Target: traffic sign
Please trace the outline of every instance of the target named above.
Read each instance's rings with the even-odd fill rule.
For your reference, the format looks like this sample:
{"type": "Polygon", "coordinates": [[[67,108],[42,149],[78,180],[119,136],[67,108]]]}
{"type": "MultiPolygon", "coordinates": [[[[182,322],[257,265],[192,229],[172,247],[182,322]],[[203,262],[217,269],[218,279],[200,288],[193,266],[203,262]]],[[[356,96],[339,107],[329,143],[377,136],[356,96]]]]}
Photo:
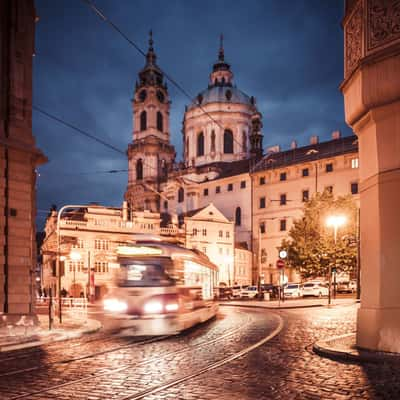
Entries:
{"type": "Polygon", "coordinates": [[[285,267],[285,263],[284,260],[280,259],[279,258],[276,262],[276,267],[279,269],[281,269],[285,267]]]}

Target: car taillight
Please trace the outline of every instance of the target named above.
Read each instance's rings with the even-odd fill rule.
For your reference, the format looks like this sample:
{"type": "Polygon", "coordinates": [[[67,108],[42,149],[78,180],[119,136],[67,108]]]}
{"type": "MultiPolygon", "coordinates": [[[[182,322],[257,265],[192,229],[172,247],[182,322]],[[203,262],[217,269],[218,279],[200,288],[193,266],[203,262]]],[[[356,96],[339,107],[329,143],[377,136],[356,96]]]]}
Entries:
{"type": "Polygon", "coordinates": [[[165,294],[163,295],[159,295],[151,297],[150,299],[146,301],[143,307],[143,312],[146,314],[154,314],[173,313],[179,311],[179,297],[175,294],[165,294]]]}

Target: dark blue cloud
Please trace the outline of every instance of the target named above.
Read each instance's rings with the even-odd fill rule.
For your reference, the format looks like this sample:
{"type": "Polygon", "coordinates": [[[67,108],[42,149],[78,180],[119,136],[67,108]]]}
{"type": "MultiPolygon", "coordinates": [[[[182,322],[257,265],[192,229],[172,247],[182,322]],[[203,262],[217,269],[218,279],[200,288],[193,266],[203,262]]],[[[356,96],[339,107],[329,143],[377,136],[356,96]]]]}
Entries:
{"type": "MultiPolygon", "coordinates": [[[[95,0],[96,5],[134,41],[146,52],[149,28],[153,30],[159,65],[194,96],[207,86],[211,66],[217,55],[220,32],[224,34],[226,59],[231,63],[237,86],[247,94],[255,96],[264,118],[264,148],[278,143],[285,149],[294,138],[301,144],[306,144],[309,136],[316,134],[326,141],[332,131],[338,129],[345,133],[350,133],[344,122],[342,97],[338,89],[343,72],[342,6],[340,2],[313,0],[192,1],[130,0],[109,1],[95,0]]],[[[36,55],[34,65],[34,104],[97,136],[124,150],[132,139],[132,110],[130,102],[137,74],[144,64],[143,57],[97,16],[82,0],[36,0],[36,7],[40,20],[36,27],[36,55]]],[[[38,209],[47,210],[51,204],[84,203],[95,201],[116,206],[121,203],[127,180],[127,174],[80,174],[112,169],[127,169],[127,161],[125,157],[83,137],[34,111],[34,130],[38,145],[51,161],[40,169],[41,175],[38,180],[38,209]]],[[[181,128],[184,106],[190,101],[169,83],[171,101],[171,137],[179,159],[182,153],[181,128]]]]}

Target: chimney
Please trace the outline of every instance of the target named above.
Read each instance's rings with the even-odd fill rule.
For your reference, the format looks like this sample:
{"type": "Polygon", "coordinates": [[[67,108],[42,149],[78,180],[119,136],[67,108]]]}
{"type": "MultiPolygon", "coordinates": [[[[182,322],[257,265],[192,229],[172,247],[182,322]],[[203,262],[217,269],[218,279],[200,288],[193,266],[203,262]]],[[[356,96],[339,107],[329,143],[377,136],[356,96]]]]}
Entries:
{"type": "Polygon", "coordinates": [[[268,147],[267,149],[267,153],[275,153],[280,152],[280,147],[279,145],[275,145],[275,146],[268,147]]]}
{"type": "Polygon", "coordinates": [[[319,143],[319,137],[316,135],[314,135],[310,137],[310,143],[311,145],[315,145],[319,143]]]}
{"type": "Polygon", "coordinates": [[[340,139],[341,136],[341,132],[338,130],[334,131],[333,131],[331,135],[333,141],[334,140],[340,139]]]}
{"type": "Polygon", "coordinates": [[[296,140],[293,140],[291,143],[290,148],[292,149],[296,149],[297,148],[297,144],[296,140]]]}
{"type": "Polygon", "coordinates": [[[127,201],[123,201],[122,213],[122,217],[123,221],[127,221],[128,219],[128,206],[127,201]]]}

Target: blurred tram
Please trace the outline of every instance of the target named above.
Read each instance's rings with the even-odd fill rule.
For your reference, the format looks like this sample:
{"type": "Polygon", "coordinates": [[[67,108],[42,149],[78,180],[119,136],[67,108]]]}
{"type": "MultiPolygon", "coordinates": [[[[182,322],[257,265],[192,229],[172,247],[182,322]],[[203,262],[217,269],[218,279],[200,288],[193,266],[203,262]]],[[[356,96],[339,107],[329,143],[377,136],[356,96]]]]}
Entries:
{"type": "Polygon", "coordinates": [[[119,246],[117,250],[117,265],[114,271],[114,285],[103,301],[103,305],[108,325],[130,335],[165,335],[178,333],[199,323],[204,322],[215,316],[218,310],[218,303],[214,301],[217,282],[218,267],[210,262],[207,256],[202,253],[184,248],[178,245],[159,241],[138,242],[134,244],[119,246]]]}

